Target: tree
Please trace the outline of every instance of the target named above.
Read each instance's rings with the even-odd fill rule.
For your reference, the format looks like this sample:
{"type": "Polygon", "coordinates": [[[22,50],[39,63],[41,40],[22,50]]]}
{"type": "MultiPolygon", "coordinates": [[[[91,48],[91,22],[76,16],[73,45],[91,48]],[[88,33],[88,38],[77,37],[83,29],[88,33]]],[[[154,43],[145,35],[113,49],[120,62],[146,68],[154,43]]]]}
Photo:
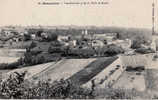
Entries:
{"type": "Polygon", "coordinates": [[[36,36],[41,37],[42,32],[43,34],[43,29],[39,29],[36,33],[36,36]]]}
{"type": "Polygon", "coordinates": [[[24,41],[32,40],[31,39],[31,35],[29,34],[24,34],[24,41]]]}
{"type": "Polygon", "coordinates": [[[147,41],[144,36],[137,36],[133,41],[133,43],[131,47],[131,48],[136,49],[141,48],[142,43],[143,44],[147,44],[147,41]]]}
{"type": "Polygon", "coordinates": [[[31,49],[37,46],[36,42],[32,41],[29,47],[31,49]]]}
{"type": "Polygon", "coordinates": [[[114,56],[121,53],[124,53],[124,50],[122,48],[115,45],[109,45],[106,51],[105,50],[105,54],[107,54],[109,56],[114,56]]]}
{"type": "Polygon", "coordinates": [[[58,35],[56,34],[50,33],[48,36],[48,40],[51,41],[57,41],[58,35]]]}

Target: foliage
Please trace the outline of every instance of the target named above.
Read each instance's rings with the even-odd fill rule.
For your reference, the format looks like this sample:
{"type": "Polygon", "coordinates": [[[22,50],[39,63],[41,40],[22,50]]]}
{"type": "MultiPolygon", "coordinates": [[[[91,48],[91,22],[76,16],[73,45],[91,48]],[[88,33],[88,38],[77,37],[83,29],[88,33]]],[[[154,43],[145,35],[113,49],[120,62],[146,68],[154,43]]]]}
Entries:
{"type": "Polygon", "coordinates": [[[153,52],[155,51],[149,48],[139,48],[135,50],[135,52],[143,54],[151,53],[155,53],[153,52]]]}
{"type": "Polygon", "coordinates": [[[27,72],[25,71],[21,73],[15,72],[9,76],[6,80],[0,82],[0,95],[1,97],[11,99],[9,98],[16,99],[93,99],[99,97],[109,99],[131,99],[137,96],[138,94],[138,92],[134,90],[117,89],[105,87],[104,89],[97,88],[93,87],[93,89],[83,88],[79,86],[74,85],[70,80],[64,80],[62,79],[58,81],[51,82],[51,80],[44,81],[32,82],[28,80],[24,80],[25,76],[27,72]]]}
{"type": "Polygon", "coordinates": [[[1,95],[6,98],[23,99],[48,99],[52,98],[56,99],[58,98],[62,99],[66,98],[75,99],[92,98],[93,96],[90,95],[91,90],[83,88],[75,86],[72,82],[68,80],[64,80],[62,79],[59,81],[49,82],[51,81],[40,81],[37,83],[33,83],[27,80],[24,81],[24,77],[26,73],[27,72],[19,73],[15,72],[12,76],[11,74],[10,77],[2,82],[0,84],[0,95],[1,95]]]}
{"type": "Polygon", "coordinates": [[[49,42],[52,41],[57,41],[58,35],[54,33],[46,33],[47,36],[45,37],[43,37],[43,41],[49,42]]]}
{"type": "Polygon", "coordinates": [[[31,29],[27,29],[27,32],[30,34],[36,34],[36,36],[41,37],[41,34],[44,30],[40,28],[39,29],[29,28],[31,29]]]}
{"type": "Polygon", "coordinates": [[[23,64],[23,59],[21,58],[19,59],[18,60],[18,61],[8,64],[9,63],[1,63],[0,65],[0,69],[13,69],[17,68],[21,65],[23,64]]]}
{"type": "Polygon", "coordinates": [[[29,47],[31,49],[37,46],[37,43],[33,41],[32,41],[29,47]]]}
{"type": "Polygon", "coordinates": [[[147,39],[143,36],[138,36],[136,37],[135,37],[131,46],[131,48],[136,49],[141,48],[141,45],[144,44],[148,44],[147,39]]]}
{"type": "Polygon", "coordinates": [[[101,96],[99,97],[103,96],[102,97],[102,98],[111,99],[132,99],[138,95],[136,90],[129,90],[118,88],[119,89],[109,88],[107,87],[101,91],[104,92],[102,93],[98,90],[96,90],[98,91],[96,92],[101,93],[99,94],[97,94],[101,96]],[[102,95],[101,95],[102,94],[104,94],[102,95]]]}
{"type": "Polygon", "coordinates": [[[107,54],[109,56],[114,56],[121,53],[124,53],[124,50],[122,48],[112,44],[111,46],[110,44],[105,52],[105,54],[107,54]]]}
{"type": "Polygon", "coordinates": [[[83,49],[71,49],[69,50],[69,54],[67,55],[74,56],[82,58],[85,58],[94,56],[95,52],[92,48],[87,48],[83,49]]]}
{"type": "Polygon", "coordinates": [[[29,34],[24,34],[24,41],[32,40],[31,39],[31,35],[29,34]]]}

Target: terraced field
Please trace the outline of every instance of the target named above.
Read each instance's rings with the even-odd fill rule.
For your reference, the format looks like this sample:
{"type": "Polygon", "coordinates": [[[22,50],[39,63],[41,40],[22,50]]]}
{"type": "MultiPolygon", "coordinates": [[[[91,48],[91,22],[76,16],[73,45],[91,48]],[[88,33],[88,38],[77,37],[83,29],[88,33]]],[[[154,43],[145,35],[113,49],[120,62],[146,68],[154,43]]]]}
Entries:
{"type": "Polygon", "coordinates": [[[52,81],[61,79],[63,79],[61,78],[66,79],[70,77],[79,71],[83,69],[89,64],[95,60],[97,59],[94,58],[92,59],[65,59],[56,63],[56,64],[49,69],[45,71],[44,71],[39,74],[33,77],[36,78],[34,79],[38,78],[38,80],[44,80],[51,79],[52,81]]]}
{"type": "Polygon", "coordinates": [[[114,61],[118,58],[116,57],[112,57],[110,58],[100,58],[94,61],[88,65],[83,69],[76,73],[68,79],[72,80],[71,81],[77,85],[82,85],[88,82],[89,81],[103,70],[114,61]]]}
{"type": "Polygon", "coordinates": [[[36,65],[37,66],[32,66],[24,68],[20,68],[15,70],[13,70],[5,74],[3,74],[3,78],[5,78],[11,74],[15,72],[22,72],[27,71],[27,73],[25,79],[28,79],[33,81],[40,80],[46,80],[51,79],[52,81],[59,80],[63,78],[64,79],[68,79],[75,83],[75,84],[80,85],[84,84],[91,80],[91,79],[97,75],[109,65],[119,57],[110,57],[108,58],[99,58],[81,59],[63,59],[57,62],[52,62],[44,64],[36,65]]]}
{"type": "Polygon", "coordinates": [[[33,66],[22,68],[17,69],[7,72],[9,73],[6,73],[1,77],[6,78],[11,74],[15,72],[22,72],[27,71],[27,73],[25,77],[25,79],[28,79],[35,75],[39,73],[41,73],[41,71],[46,70],[48,68],[53,66],[56,62],[50,62],[50,63],[35,65],[37,66],[33,66]]]}
{"type": "Polygon", "coordinates": [[[11,63],[15,62],[20,58],[18,57],[0,57],[0,63],[11,63]]]}

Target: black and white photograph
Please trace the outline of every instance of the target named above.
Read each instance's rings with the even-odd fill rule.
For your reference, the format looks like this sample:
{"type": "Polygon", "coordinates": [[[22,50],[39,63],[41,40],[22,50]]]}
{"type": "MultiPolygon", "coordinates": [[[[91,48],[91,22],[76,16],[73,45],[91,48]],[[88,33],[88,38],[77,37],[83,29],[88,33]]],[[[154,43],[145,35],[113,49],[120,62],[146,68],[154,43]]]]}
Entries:
{"type": "Polygon", "coordinates": [[[0,0],[0,99],[158,99],[158,0],[0,0]]]}

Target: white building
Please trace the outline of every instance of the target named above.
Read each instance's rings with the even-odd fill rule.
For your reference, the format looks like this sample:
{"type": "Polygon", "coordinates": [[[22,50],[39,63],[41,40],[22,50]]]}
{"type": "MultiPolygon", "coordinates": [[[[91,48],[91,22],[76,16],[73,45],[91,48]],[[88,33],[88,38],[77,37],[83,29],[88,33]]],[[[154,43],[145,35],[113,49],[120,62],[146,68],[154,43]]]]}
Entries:
{"type": "Polygon", "coordinates": [[[36,35],[35,34],[31,34],[31,38],[34,39],[36,38],[36,35]]]}
{"type": "Polygon", "coordinates": [[[61,41],[68,41],[69,40],[69,36],[58,35],[58,39],[56,40],[61,41]]]}
{"type": "Polygon", "coordinates": [[[74,47],[77,45],[77,41],[76,40],[72,40],[70,41],[69,42],[69,46],[74,47]]]}
{"type": "Polygon", "coordinates": [[[126,50],[127,50],[131,47],[132,43],[133,42],[129,39],[125,39],[127,40],[117,40],[107,43],[110,44],[114,44],[121,47],[126,50]]]}
{"type": "Polygon", "coordinates": [[[102,41],[98,40],[93,40],[92,43],[92,47],[103,47],[104,45],[104,43],[102,41]]]}
{"type": "Polygon", "coordinates": [[[151,48],[152,49],[155,51],[158,51],[158,36],[157,35],[153,35],[152,37],[151,48]]]}

